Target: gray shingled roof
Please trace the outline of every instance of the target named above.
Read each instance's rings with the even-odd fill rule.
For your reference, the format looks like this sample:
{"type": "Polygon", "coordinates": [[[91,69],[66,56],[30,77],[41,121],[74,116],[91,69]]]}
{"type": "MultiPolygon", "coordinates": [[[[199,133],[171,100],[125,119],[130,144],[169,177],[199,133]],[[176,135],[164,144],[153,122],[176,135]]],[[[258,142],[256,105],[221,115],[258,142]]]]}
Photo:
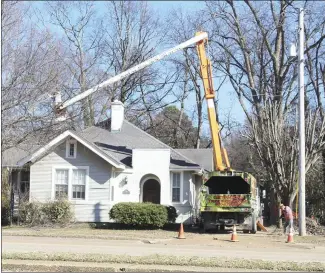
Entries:
{"type": "Polygon", "coordinates": [[[2,159],[1,163],[2,167],[13,167],[17,166],[17,162],[23,158],[31,154],[41,147],[41,145],[31,144],[22,144],[17,147],[12,147],[6,150],[2,153],[2,159]]]}
{"type": "Polygon", "coordinates": [[[208,171],[212,171],[213,167],[213,150],[211,149],[176,149],[176,151],[182,154],[190,159],[194,162],[198,164],[208,171]]]}
{"type": "Polygon", "coordinates": [[[171,149],[171,158],[170,167],[174,169],[194,168],[199,170],[200,166],[182,154],[171,148],[167,145],[150,135],[126,120],[124,120],[121,131],[119,132],[110,132],[110,119],[109,119],[95,126],[90,127],[78,133],[82,137],[98,146],[106,153],[117,159],[122,163],[129,167],[132,167],[132,149],[171,149]]]}
{"type": "MultiPolygon", "coordinates": [[[[142,130],[126,120],[124,120],[121,132],[110,132],[110,119],[97,125],[75,133],[90,143],[95,145],[108,155],[130,168],[132,167],[132,149],[171,149],[171,155],[170,168],[175,169],[200,169],[202,165],[200,166],[201,161],[197,161],[191,157],[191,153],[186,153],[185,150],[175,150],[142,130]]],[[[22,144],[17,147],[10,148],[2,153],[2,166],[16,166],[18,161],[33,153],[42,146],[34,144],[29,141],[28,144],[22,144]]]]}

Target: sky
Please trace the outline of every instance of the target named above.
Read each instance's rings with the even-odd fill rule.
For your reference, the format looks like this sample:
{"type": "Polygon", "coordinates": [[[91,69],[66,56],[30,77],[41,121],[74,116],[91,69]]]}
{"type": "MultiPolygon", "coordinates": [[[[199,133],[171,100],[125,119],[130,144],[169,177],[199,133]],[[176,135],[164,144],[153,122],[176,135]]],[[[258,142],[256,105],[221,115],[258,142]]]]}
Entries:
{"type": "MultiPolygon", "coordinates": [[[[239,103],[235,93],[230,83],[226,81],[222,86],[219,92],[218,99],[219,103],[218,104],[218,111],[221,119],[230,113],[231,119],[237,121],[235,122],[243,123],[245,119],[245,115],[239,103]]],[[[170,11],[174,8],[178,8],[180,7],[185,10],[189,11],[196,11],[201,9],[205,7],[204,1],[150,1],[150,3],[155,9],[159,9],[163,16],[167,16],[170,11]]],[[[215,80],[214,85],[215,88],[219,86],[219,83],[215,80]]],[[[214,71],[214,77],[217,73],[217,71],[214,71]]],[[[210,48],[209,50],[214,50],[210,48]]]]}
{"type": "MultiPolygon", "coordinates": [[[[230,113],[231,119],[239,123],[243,123],[245,119],[245,115],[240,105],[232,87],[229,83],[225,82],[222,86],[219,91],[218,98],[218,106],[219,117],[221,121],[230,113]]],[[[149,5],[153,7],[157,11],[162,18],[166,17],[172,9],[177,8],[181,8],[189,12],[193,11],[194,12],[203,8],[205,5],[204,1],[149,1],[149,5]]],[[[186,103],[186,108],[188,115],[191,115],[192,110],[195,105],[195,98],[193,93],[186,103]]],[[[33,1],[33,5],[35,5],[42,10],[43,10],[45,2],[40,1],[33,1]]],[[[204,127],[204,132],[208,133],[209,128],[207,122],[204,127]]],[[[217,88],[219,84],[216,79],[214,83],[214,87],[217,88]]],[[[98,6],[104,5],[104,1],[97,2],[98,6]]],[[[216,76],[218,71],[213,71],[214,78],[216,76]]],[[[209,51],[214,50],[210,46],[209,51]]],[[[204,104],[205,109],[207,104],[204,104]]],[[[158,54],[162,52],[157,52],[158,54]]]]}
{"type": "MultiPolygon", "coordinates": [[[[240,105],[232,87],[230,83],[226,81],[222,86],[219,92],[218,99],[219,103],[218,104],[218,110],[221,119],[230,113],[232,119],[239,123],[243,123],[245,119],[245,115],[240,105]]],[[[167,16],[170,11],[175,8],[181,8],[187,11],[196,11],[201,9],[205,7],[204,1],[150,1],[150,5],[155,9],[159,9],[162,17],[167,16]]],[[[215,88],[219,86],[219,83],[215,80],[214,85],[215,88]]],[[[193,100],[188,103],[195,103],[193,100]]],[[[217,74],[216,70],[213,75],[217,74]]],[[[210,48],[209,50],[214,50],[210,48]]]]}

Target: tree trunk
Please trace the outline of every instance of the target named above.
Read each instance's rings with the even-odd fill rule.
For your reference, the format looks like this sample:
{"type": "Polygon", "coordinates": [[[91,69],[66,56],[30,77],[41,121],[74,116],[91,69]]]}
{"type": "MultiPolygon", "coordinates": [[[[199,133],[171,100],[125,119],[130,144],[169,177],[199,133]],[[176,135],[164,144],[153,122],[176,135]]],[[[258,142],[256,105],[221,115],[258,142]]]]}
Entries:
{"type": "Polygon", "coordinates": [[[179,147],[178,138],[178,132],[182,125],[182,122],[184,110],[184,99],[182,99],[181,104],[180,114],[178,122],[178,126],[175,128],[174,133],[174,143],[173,148],[180,148],[182,147],[179,147]]]}
{"type": "Polygon", "coordinates": [[[290,204],[288,204],[291,209],[293,209],[293,205],[295,205],[293,203],[297,195],[297,191],[295,190],[294,192],[290,194],[289,203],[290,204]]]}
{"type": "Polygon", "coordinates": [[[9,170],[8,175],[9,180],[8,180],[10,184],[10,210],[9,223],[11,227],[12,225],[13,220],[14,206],[14,191],[13,187],[12,172],[10,171],[9,170]]]}
{"type": "Polygon", "coordinates": [[[323,177],[324,187],[325,185],[325,150],[323,150],[322,154],[323,166],[322,171],[323,169],[323,177]]]}
{"type": "Polygon", "coordinates": [[[197,94],[197,103],[198,117],[198,124],[196,140],[195,148],[198,149],[200,148],[200,139],[202,127],[202,104],[201,97],[198,96],[200,94],[197,94]]]}
{"type": "Polygon", "coordinates": [[[275,193],[274,189],[271,189],[270,192],[270,224],[272,225],[276,225],[277,221],[277,213],[276,206],[277,208],[276,202],[275,193]]]}
{"type": "Polygon", "coordinates": [[[283,225],[281,216],[282,212],[281,214],[280,204],[281,202],[279,194],[276,194],[276,198],[277,196],[276,201],[277,199],[276,207],[278,214],[278,222],[277,227],[279,228],[283,228],[283,225]]]}

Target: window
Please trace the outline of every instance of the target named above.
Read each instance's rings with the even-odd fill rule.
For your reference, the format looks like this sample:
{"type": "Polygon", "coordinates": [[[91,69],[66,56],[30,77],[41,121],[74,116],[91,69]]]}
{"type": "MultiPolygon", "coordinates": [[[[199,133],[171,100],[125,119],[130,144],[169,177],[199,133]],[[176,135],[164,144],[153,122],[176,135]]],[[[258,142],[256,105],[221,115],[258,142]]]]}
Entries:
{"type": "Polygon", "coordinates": [[[63,197],[67,197],[68,195],[68,170],[66,169],[56,169],[55,176],[55,199],[57,199],[63,197]]]}
{"type": "Polygon", "coordinates": [[[29,193],[29,189],[30,181],[29,182],[30,172],[28,171],[21,171],[21,176],[20,180],[21,178],[20,185],[20,193],[22,194],[29,193]]]}
{"type": "Polygon", "coordinates": [[[181,202],[181,173],[172,173],[172,202],[181,202]]]}
{"type": "Polygon", "coordinates": [[[74,170],[73,171],[72,190],[73,195],[72,198],[75,199],[79,199],[84,200],[85,198],[85,193],[86,175],[86,170],[82,169],[81,170],[76,169],[74,170]]]}
{"type": "Polygon", "coordinates": [[[77,147],[77,143],[76,140],[67,140],[66,145],[66,158],[76,158],[77,147]]]}
{"type": "Polygon", "coordinates": [[[69,143],[69,157],[74,157],[74,153],[75,145],[74,143],[69,143]]]}
{"type": "Polygon", "coordinates": [[[79,200],[83,201],[87,201],[87,192],[89,173],[89,166],[82,166],[78,167],[72,166],[70,167],[53,167],[53,198],[56,199],[63,197],[65,197],[69,200],[73,200],[77,201],[79,200]]]}

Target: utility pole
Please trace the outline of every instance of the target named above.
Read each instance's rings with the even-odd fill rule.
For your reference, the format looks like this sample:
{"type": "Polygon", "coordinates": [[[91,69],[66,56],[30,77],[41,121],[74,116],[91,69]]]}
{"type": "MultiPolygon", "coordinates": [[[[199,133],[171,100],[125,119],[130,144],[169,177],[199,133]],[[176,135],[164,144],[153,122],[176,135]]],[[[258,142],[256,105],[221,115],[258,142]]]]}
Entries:
{"type": "Polygon", "coordinates": [[[299,60],[298,58],[299,64],[299,236],[306,236],[305,207],[305,122],[304,103],[305,105],[304,98],[304,12],[302,8],[299,9],[299,60]]]}

